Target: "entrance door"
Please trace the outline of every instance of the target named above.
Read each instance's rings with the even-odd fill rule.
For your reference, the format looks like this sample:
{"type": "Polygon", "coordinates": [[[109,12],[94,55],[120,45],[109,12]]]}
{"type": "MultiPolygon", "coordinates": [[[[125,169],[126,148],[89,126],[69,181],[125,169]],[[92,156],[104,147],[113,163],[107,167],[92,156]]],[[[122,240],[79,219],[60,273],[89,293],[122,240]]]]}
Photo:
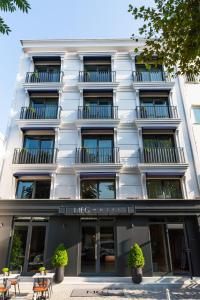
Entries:
{"type": "Polygon", "coordinates": [[[89,222],[83,222],[81,228],[82,237],[81,256],[81,274],[88,274],[92,275],[99,274],[113,274],[115,271],[115,260],[116,262],[115,247],[114,226],[113,222],[100,222],[102,221],[93,222],[87,221],[89,222]]]}
{"type": "Polygon", "coordinates": [[[186,245],[185,232],[182,224],[152,224],[150,227],[152,256],[153,268],[154,274],[163,275],[171,273],[175,275],[178,274],[185,275],[189,273],[189,269],[188,258],[186,250],[186,245]]]}
{"type": "Polygon", "coordinates": [[[184,232],[183,228],[170,228],[169,226],[168,230],[169,242],[170,246],[171,258],[173,273],[176,274],[188,274],[189,272],[188,255],[187,257],[185,238],[184,232]]]}
{"type": "Polygon", "coordinates": [[[47,226],[43,223],[37,222],[33,222],[19,222],[14,225],[14,229],[11,248],[9,266],[10,264],[11,269],[17,269],[17,270],[21,269],[24,274],[36,272],[40,266],[44,265],[45,259],[46,230],[47,226]]]}

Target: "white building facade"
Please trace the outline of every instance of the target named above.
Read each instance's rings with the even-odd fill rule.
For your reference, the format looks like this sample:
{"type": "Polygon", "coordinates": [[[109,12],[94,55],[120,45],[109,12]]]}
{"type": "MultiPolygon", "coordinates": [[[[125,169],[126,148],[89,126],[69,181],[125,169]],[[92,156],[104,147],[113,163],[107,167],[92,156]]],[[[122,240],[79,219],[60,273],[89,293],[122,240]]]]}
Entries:
{"type": "MultiPolygon", "coordinates": [[[[3,248],[2,264],[6,262],[14,265],[12,254],[16,235],[22,240],[24,247],[22,251],[25,258],[21,262],[24,274],[34,272],[38,265],[48,264],[54,248],[61,242],[65,243],[69,251],[70,263],[66,271],[66,275],[99,274],[127,275],[127,254],[132,244],[136,242],[142,246],[146,259],[145,274],[200,274],[200,268],[195,264],[198,260],[199,221],[198,215],[200,191],[199,178],[199,119],[199,85],[192,86],[182,78],[171,78],[165,71],[164,66],[152,67],[149,72],[143,64],[139,63],[134,53],[135,42],[127,39],[93,40],[60,40],[22,41],[22,52],[8,132],[6,151],[1,178],[0,195],[2,208],[0,218],[4,238],[6,242],[3,248]],[[191,121],[190,110],[193,109],[195,121],[191,121]],[[192,94],[192,105],[189,99],[192,94]]],[[[138,43],[142,50],[143,41],[138,43]]]]}

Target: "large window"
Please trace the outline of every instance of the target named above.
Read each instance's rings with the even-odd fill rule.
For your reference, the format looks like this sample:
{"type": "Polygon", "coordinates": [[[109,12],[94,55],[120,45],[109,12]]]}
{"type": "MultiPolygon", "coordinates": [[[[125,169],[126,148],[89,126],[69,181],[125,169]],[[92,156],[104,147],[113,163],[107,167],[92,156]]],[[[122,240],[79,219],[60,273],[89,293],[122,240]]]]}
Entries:
{"type": "Polygon", "coordinates": [[[182,191],[181,188],[181,184],[179,179],[147,179],[147,190],[148,198],[151,199],[182,199],[183,197],[182,191]]]}
{"type": "Polygon", "coordinates": [[[81,198],[84,199],[114,199],[115,197],[115,181],[114,179],[94,180],[89,179],[85,180],[82,180],[81,183],[81,198]]]}
{"type": "Polygon", "coordinates": [[[17,184],[16,198],[21,199],[48,199],[50,195],[50,189],[51,181],[49,180],[39,180],[41,181],[33,180],[28,181],[20,180],[19,180],[17,184]]]}
{"type": "Polygon", "coordinates": [[[45,149],[45,150],[49,149],[53,149],[54,145],[54,136],[25,136],[24,143],[24,148],[31,149],[45,149]]]}

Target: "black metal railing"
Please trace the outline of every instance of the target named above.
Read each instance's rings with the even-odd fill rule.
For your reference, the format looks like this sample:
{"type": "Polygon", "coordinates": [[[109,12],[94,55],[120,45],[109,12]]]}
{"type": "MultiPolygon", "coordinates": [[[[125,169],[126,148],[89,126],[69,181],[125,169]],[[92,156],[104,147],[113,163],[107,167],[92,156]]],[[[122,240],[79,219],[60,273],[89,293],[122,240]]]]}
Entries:
{"type": "Polygon", "coordinates": [[[27,72],[26,75],[25,82],[28,83],[36,83],[53,82],[62,82],[63,72],[27,72]]]}
{"type": "Polygon", "coordinates": [[[57,154],[57,149],[53,148],[40,149],[32,148],[34,149],[28,148],[18,148],[14,150],[13,163],[14,164],[51,164],[56,162],[57,154]]]}
{"type": "Polygon", "coordinates": [[[79,74],[79,82],[115,82],[116,80],[116,72],[114,71],[90,71],[92,72],[84,71],[80,71],[79,74]]]}
{"type": "Polygon", "coordinates": [[[138,82],[155,82],[160,81],[169,82],[171,81],[171,77],[170,76],[167,72],[159,71],[134,71],[133,74],[133,81],[138,82]]]}
{"type": "Polygon", "coordinates": [[[75,162],[78,163],[118,163],[120,162],[119,149],[118,147],[115,147],[111,148],[76,148],[75,162]]]}
{"type": "Polygon", "coordinates": [[[41,105],[37,107],[23,107],[21,108],[20,119],[58,119],[60,118],[61,108],[60,106],[54,105],[41,105]]]}
{"type": "Polygon", "coordinates": [[[157,105],[154,105],[150,106],[137,106],[136,108],[136,112],[137,118],[147,119],[166,118],[170,118],[174,119],[178,118],[177,107],[175,106],[165,106],[157,105]]]}
{"type": "Polygon", "coordinates": [[[142,163],[185,163],[185,159],[184,152],[183,148],[177,147],[165,147],[167,148],[161,147],[154,147],[156,148],[150,147],[146,147],[141,150],[139,150],[140,152],[140,158],[142,163]]]}
{"type": "Polygon", "coordinates": [[[117,106],[107,105],[100,105],[94,106],[90,105],[92,106],[79,106],[78,109],[78,118],[81,119],[117,119],[118,117],[118,108],[117,106]]]}
{"type": "Polygon", "coordinates": [[[200,83],[200,74],[198,75],[190,74],[188,74],[184,77],[186,77],[186,82],[191,83],[200,83]]]}

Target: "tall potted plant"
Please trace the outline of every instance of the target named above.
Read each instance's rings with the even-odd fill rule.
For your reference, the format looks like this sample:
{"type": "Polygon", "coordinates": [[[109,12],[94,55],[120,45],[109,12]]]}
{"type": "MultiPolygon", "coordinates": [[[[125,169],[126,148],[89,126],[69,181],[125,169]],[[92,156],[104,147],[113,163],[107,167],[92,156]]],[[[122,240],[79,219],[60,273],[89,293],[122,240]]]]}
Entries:
{"type": "Polygon", "coordinates": [[[135,242],[131,249],[128,256],[128,265],[131,270],[132,280],[133,282],[138,284],[141,283],[142,279],[142,269],[144,266],[145,262],[143,253],[141,247],[136,243],[135,242]]]}
{"type": "Polygon", "coordinates": [[[68,263],[68,255],[67,250],[64,245],[65,244],[59,244],[54,253],[51,261],[53,266],[56,268],[55,277],[55,282],[58,283],[62,282],[64,278],[64,269],[65,267],[68,263]]]}

